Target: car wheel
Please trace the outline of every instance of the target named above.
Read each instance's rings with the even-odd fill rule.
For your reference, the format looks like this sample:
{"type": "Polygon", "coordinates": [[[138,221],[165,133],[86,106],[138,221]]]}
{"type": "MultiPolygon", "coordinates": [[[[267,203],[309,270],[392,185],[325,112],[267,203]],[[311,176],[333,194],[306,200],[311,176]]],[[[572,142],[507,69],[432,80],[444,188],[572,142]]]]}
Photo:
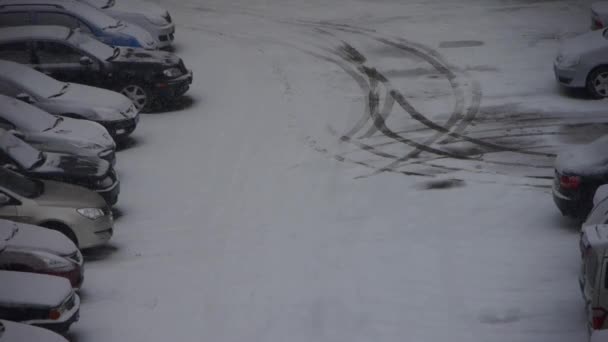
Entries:
{"type": "Polygon", "coordinates": [[[587,90],[593,97],[598,98],[604,98],[608,97],[608,67],[599,67],[594,70],[589,74],[587,82],[587,90]]]}
{"type": "Polygon", "coordinates": [[[140,85],[134,84],[129,84],[121,88],[120,93],[124,95],[130,99],[138,110],[141,111],[147,110],[150,106],[151,102],[149,91],[144,87],[140,85]]]}
{"type": "Polygon", "coordinates": [[[46,222],[48,223],[41,224],[41,226],[49,229],[57,231],[61,233],[67,237],[78,247],[78,241],[75,235],[71,229],[63,224],[59,223],[51,222],[46,222]]]}

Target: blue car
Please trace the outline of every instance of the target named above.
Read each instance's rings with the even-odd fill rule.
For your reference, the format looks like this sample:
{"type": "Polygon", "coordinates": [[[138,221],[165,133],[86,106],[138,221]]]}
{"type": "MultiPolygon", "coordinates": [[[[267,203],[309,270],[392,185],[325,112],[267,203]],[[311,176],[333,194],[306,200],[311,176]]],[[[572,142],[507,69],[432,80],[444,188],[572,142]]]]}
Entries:
{"type": "Polygon", "coordinates": [[[151,50],[158,49],[157,41],[146,31],[140,27],[117,20],[88,4],[73,0],[47,0],[43,1],[35,0],[0,0],[0,27],[31,25],[51,25],[64,26],[73,29],[78,29],[83,33],[89,34],[108,45],[142,48],[151,50]]]}

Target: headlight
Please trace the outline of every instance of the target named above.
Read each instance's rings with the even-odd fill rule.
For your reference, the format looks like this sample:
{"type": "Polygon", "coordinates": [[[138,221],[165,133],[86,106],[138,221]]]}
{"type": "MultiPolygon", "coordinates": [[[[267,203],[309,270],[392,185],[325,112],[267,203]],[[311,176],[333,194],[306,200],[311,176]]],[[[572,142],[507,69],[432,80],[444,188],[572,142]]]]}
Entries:
{"type": "Polygon", "coordinates": [[[68,271],[74,269],[74,263],[62,257],[57,256],[49,253],[41,252],[34,252],[35,255],[38,256],[39,260],[43,262],[46,268],[51,269],[54,271],[68,271]]]}
{"type": "Polygon", "coordinates": [[[557,62],[560,67],[568,68],[573,67],[579,64],[580,60],[580,56],[576,56],[566,55],[560,54],[556,59],[557,62]]]}
{"type": "Polygon", "coordinates": [[[163,74],[167,77],[174,78],[172,77],[177,77],[182,75],[182,73],[180,69],[176,67],[172,67],[174,68],[167,69],[163,71],[163,74]]]}
{"type": "Polygon", "coordinates": [[[153,24],[160,26],[164,26],[164,25],[168,24],[165,18],[158,16],[160,17],[154,16],[146,16],[146,19],[153,24]]]}
{"type": "Polygon", "coordinates": [[[104,213],[102,209],[96,208],[81,208],[76,211],[81,215],[91,220],[95,220],[99,218],[104,216],[104,213]]]}

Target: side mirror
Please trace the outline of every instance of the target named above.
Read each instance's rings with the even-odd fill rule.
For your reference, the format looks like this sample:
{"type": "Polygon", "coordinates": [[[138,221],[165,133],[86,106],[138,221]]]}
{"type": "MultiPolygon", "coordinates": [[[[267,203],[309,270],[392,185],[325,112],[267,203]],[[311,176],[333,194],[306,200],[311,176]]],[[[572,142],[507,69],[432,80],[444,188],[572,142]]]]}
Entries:
{"type": "Polygon", "coordinates": [[[28,103],[34,103],[35,101],[31,96],[25,93],[21,93],[17,95],[16,94],[16,98],[21,101],[28,103]]]}
{"type": "Polygon", "coordinates": [[[12,200],[10,197],[3,193],[0,193],[0,206],[2,206],[10,204],[12,200]]]}
{"type": "Polygon", "coordinates": [[[89,57],[88,56],[84,56],[80,58],[79,63],[84,66],[89,66],[93,64],[93,60],[89,57]]]}

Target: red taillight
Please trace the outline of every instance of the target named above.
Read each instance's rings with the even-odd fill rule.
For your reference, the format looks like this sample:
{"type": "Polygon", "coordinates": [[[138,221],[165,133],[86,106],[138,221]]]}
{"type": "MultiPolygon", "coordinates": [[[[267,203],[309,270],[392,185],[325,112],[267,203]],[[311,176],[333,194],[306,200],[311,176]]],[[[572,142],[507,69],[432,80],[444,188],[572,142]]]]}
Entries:
{"type": "Polygon", "coordinates": [[[606,320],[608,313],[604,308],[596,307],[592,308],[593,312],[592,325],[593,329],[596,330],[602,329],[606,320]]]}
{"type": "Polygon", "coordinates": [[[594,26],[596,29],[600,29],[604,27],[603,23],[599,20],[598,19],[594,19],[594,26]]]}
{"type": "Polygon", "coordinates": [[[61,316],[61,312],[59,310],[55,309],[54,309],[49,312],[49,318],[53,320],[56,320],[60,318],[61,316]]]}
{"type": "Polygon", "coordinates": [[[581,178],[577,176],[566,176],[562,175],[560,178],[560,184],[561,188],[569,190],[573,190],[578,188],[580,186],[581,182],[581,178]]]}

